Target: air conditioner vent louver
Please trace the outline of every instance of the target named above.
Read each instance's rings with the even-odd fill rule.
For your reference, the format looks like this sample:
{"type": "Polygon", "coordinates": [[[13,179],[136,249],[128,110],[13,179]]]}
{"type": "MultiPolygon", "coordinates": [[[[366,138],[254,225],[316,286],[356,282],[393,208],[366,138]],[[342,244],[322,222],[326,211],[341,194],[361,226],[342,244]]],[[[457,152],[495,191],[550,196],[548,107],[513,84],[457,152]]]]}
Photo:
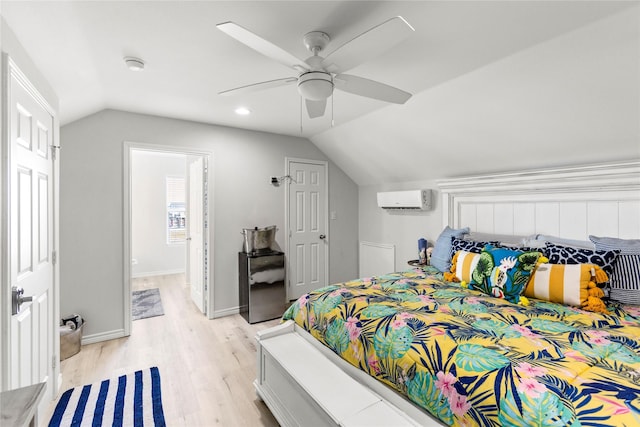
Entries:
{"type": "Polygon", "coordinates": [[[427,210],[431,208],[431,190],[410,190],[407,191],[377,192],[377,198],[378,206],[383,209],[404,210],[427,210]]]}

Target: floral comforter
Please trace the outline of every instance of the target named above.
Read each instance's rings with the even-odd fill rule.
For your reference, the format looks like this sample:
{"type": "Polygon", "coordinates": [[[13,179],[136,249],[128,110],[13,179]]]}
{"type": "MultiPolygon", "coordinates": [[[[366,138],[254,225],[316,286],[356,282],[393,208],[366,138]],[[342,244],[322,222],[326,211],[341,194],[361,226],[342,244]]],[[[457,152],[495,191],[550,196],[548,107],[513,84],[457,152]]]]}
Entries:
{"type": "Polygon", "coordinates": [[[284,318],[293,320],[347,361],[394,388],[448,425],[467,426],[640,426],[640,306],[609,305],[610,315],[587,312],[557,304],[534,300],[526,308],[442,280],[442,276],[428,267],[328,286],[303,296],[286,311],[284,318]]]}

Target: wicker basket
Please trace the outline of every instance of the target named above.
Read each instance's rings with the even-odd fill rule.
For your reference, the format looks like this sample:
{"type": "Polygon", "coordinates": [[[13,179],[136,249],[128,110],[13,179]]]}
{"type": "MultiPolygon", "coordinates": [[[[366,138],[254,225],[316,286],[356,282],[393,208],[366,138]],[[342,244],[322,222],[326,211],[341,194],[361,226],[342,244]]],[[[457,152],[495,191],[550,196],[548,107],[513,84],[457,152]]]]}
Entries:
{"type": "Polygon", "coordinates": [[[69,326],[65,325],[60,327],[60,361],[64,360],[76,354],[80,351],[81,346],[82,330],[84,326],[84,323],[75,329],[71,329],[69,326]]]}

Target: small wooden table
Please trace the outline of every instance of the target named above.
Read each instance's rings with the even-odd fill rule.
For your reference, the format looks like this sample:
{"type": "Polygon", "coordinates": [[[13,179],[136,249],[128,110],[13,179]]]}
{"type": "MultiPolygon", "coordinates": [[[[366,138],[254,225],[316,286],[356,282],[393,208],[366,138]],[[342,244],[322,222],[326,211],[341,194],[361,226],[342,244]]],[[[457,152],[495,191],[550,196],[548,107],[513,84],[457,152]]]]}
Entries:
{"type": "Polygon", "coordinates": [[[417,260],[411,260],[407,261],[408,265],[413,266],[421,267],[429,265],[428,263],[421,263],[420,260],[416,259],[417,260]]]}
{"type": "Polygon", "coordinates": [[[46,383],[41,383],[0,393],[0,424],[4,427],[25,427],[23,426],[35,427],[38,425],[37,414],[37,410],[39,403],[43,396],[46,388],[46,383]]]}

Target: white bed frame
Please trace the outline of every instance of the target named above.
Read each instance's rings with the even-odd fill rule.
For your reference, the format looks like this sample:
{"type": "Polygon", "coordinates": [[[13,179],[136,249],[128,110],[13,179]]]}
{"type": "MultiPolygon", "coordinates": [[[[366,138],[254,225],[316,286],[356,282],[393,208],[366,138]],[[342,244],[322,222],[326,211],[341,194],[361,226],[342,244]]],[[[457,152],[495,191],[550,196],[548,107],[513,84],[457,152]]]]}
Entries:
{"type": "MultiPolygon", "coordinates": [[[[442,197],[443,223],[455,228],[469,226],[473,231],[498,234],[519,235],[547,234],[570,239],[587,240],[589,235],[640,239],[640,160],[598,165],[450,179],[438,183],[442,197]]],[[[258,377],[254,383],[258,394],[265,402],[282,426],[318,426],[329,425],[354,426],[439,426],[440,422],[388,387],[347,363],[292,322],[288,321],[281,325],[257,333],[258,377]]]]}

